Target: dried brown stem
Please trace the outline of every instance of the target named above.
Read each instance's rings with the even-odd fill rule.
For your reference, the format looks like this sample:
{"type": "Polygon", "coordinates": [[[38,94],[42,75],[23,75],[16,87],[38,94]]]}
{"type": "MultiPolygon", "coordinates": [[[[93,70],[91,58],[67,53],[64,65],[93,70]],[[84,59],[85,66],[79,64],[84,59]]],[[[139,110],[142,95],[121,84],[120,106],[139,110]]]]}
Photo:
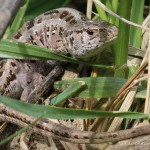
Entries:
{"type": "Polygon", "coordinates": [[[133,75],[123,86],[118,92],[115,97],[116,100],[118,97],[120,97],[121,93],[127,88],[128,88],[133,81],[140,76],[143,71],[144,71],[148,64],[147,60],[146,63],[145,61],[142,65],[133,75]]]}

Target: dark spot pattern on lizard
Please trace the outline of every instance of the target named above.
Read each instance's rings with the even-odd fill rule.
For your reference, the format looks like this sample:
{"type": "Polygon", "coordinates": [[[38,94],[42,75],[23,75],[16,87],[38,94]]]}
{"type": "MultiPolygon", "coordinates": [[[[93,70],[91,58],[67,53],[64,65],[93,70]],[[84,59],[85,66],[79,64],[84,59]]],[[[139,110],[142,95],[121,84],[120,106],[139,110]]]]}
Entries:
{"type": "Polygon", "coordinates": [[[19,39],[22,35],[19,31],[14,37],[15,39],[19,39]]]}
{"type": "Polygon", "coordinates": [[[34,25],[34,20],[30,20],[32,21],[27,22],[27,29],[29,29],[33,27],[34,25]]]}
{"type": "Polygon", "coordinates": [[[63,11],[60,15],[60,19],[62,19],[68,15],[69,13],[67,11],[63,11]]]}
{"type": "MultiPolygon", "coordinates": [[[[57,135],[67,138],[70,138],[70,135],[66,132],[57,132],[58,134],[57,135]]],[[[56,131],[55,132],[56,134],[56,131]]]]}
{"type": "Polygon", "coordinates": [[[111,138],[117,138],[117,134],[112,134],[108,136],[111,138]]]}
{"type": "Polygon", "coordinates": [[[61,36],[63,34],[64,30],[61,26],[59,29],[59,35],[61,36]]]}
{"type": "Polygon", "coordinates": [[[12,62],[11,63],[12,68],[13,67],[17,66],[16,63],[12,62]]]}
{"type": "Polygon", "coordinates": [[[70,24],[74,24],[78,22],[74,19],[74,20],[71,21],[70,24]]]}
{"type": "Polygon", "coordinates": [[[78,135],[74,135],[74,138],[78,139],[79,138],[78,135]]]}
{"type": "Polygon", "coordinates": [[[44,44],[44,40],[42,35],[40,38],[41,39],[39,39],[42,44],[43,46],[44,44]]]}
{"type": "Polygon", "coordinates": [[[30,41],[33,45],[37,45],[35,41],[33,36],[31,34],[30,37],[30,41]]]}
{"type": "Polygon", "coordinates": [[[0,61],[0,69],[4,67],[5,64],[4,61],[0,61]]]}
{"type": "Polygon", "coordinates": [[[40,18],[37,20],[37,24],[42,23],[42,18],[40,18]]]}
{"type": "Polygon", "coordinates": [[[136,134],[136,131],[133,131],[130,133],[135,134],[136,134]]]}
{"type": "Polygon", "coordinates": [[[68,22],[74,18],[74,16],[69,16],[68,19],[67,17],[65,21],[68,22]]]}
{"type": "Polygon", "coordinates": [[[6,80],[7,80],[7,85],[9,85],[11,81],[14,81],[12,80],[16,79],[16,75],[11,73],[13,72],[10,70],[9,74],[10,72],[10,76],[8,76],[6,80]]]}
{"type": "Polygon", "coordinates": [[[76,33],[79,34],[81,33],[81,35],[83,31],[81,30],[77,30],[76,33]]]}
{"type": "Polygon", "coordinates": [[[72,38],[70,38],[70,42],[71,46],[73,46],[73,42],[72,38]]]}

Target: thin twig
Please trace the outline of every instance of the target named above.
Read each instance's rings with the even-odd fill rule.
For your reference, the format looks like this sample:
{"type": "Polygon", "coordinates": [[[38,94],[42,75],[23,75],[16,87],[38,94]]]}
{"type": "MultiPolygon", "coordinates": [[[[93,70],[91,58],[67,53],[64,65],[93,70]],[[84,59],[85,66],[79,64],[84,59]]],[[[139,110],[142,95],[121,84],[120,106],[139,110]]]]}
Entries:
{"type": "Polygon", "coordinates": [[[131,25],[137,28],[144,29],[144,30],[148,30],[150,29],[143,26],[132,22],[118,15],[109,9],[102,3],[98,0],[93,0],[95,3],[102,7],[105,11],[113,16],[114,16],[119,19],[126,23],[131,25]]]}
{"type": "Polygon", "coordinates": [[[86,15],[90,20],[92,16],[92,15],[91,11],[92,13],[92,10],[93,0],[88,0],[87,5],[87,11],[86,15]]]}
{"type": "Polygon", "coordinates": [[[149,114],[150,114],[150,30],[149,32],[149,45],[147,50],[148,52],[148,76],[147,89],[146,99],[145,102],[144,113],[149,114]]]}

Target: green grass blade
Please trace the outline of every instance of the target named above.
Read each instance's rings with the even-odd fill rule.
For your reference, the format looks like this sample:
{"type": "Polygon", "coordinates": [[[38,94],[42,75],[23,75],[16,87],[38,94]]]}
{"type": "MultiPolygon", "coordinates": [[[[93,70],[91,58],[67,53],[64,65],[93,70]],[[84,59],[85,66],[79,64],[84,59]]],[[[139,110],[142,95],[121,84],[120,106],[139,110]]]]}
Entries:
{"type": "Polygon", "coordinates": [[[69,87],[64,91],[60,94],[52,99],[51,99],[50,103],[55,106],[57,106],[68,98],[72,96],[73,95],[82,88],[85,84],[84,82],[78,82],[69,87]]]}
{"type": "MultiPolygon", "coordinates": [[[[112,5],[114,12],[118,14],[118,10],[120,5],[119,2],[119,0],[113,0],[112,3],[112,5]]],[[[116,19],[113,20],[113,24],[115,24],[118,28],[119,24],[119,19],[114,17],[116,19]]]]}
{"type": "Polygon", "coordinates": [[[102,20],[108,21],[108,18],[106,13],[100,6],[95,3],[94,3],[96,8],[99,15],[102,20]]]}
{"type": "Polygon", "coordinates": [[[69,87],[73,84],[77,83],[79,81],[84,81],[86,86],[83,87],[80,91],[76,93],[76,96],[78,96],[82,98],[99,98],[104,97],[102,98],[114,97],[117,92],[122,86],[126,81],[127,80],[119,78],[105,77],[100,77],[94,78],[87,77],[83,78],[80,78],[69,80],[58,81],[54,83],[54,88],[60,91],[63,91],[69,87]]]}
{"type": "MultiPolygon", "coordinates": [[[[119,29],[118,38],[116,43],[117,44],[113,46],[114,50],[115,64],[116,65],[120,66],[126,64],[127,62],[128,50],[129,36],[130,26],[122,21],[120,19],[119,22],[119,29]]],[[[131,0],[125,0],[127,1],[121,0],[120,1],[119,9],[120,15],[120,16],[129,20],[130,18],[132,2],[131,0]]],[[[125,74],[124,71],[125,70],[116,70],[115,75],[113,76],[117,77],[121,77],[120,76],[123,78],[126,78],[127,71],[125,74]],[[124,74],[125,76],[121,76],[124,74]]],[[[128,69],[127,70],[128,72],[128,69]]]]}
{"type": "Polygon", "coordinates": [[[138,91],[135,97],[138,98],[145,99],[146,98],[146,94],[147,90],[140,90],[142,91],[138,91]]]}
{"type": "Polygon", "coordinates": [[[2,40],[0,43],[0,57],[3,58],[23,59],[44,59],[46,60],[51,59],[63,61],[67,61],[69,62],[82,64],[96,67],[106,69],[114,70],[114,66],[108,66],[102,65],[92,62],[82,61],[78,59],[73,58],[65,56],[66,55],[61,55],[50,50],[45,48],[34,45],[32,45],[21,43],[15,41],[7,40],[2,40]]]}
{"type": "Polygon", "coordinates": [[[28,115],[36,117],[40,117],[42,113],[43,115],[44,113],[44,117],[58,119],[68,119],[91,118],[97,118],[114,117],[118,117],[132,119],[147,118],[150,116],[147,114],[135,112],[128,112],[106,111],[96,111],[92,110],[74,109],[69,109],[54,107],[41,105],[25,103],[17,100],[6,97],[0,96],[0,102],[7,106],[12,108],[16,110],[17,111],[24,113],[28,115]]]}
{"type": "Polygon", "coordinates": [[[19,10],[12,24],[9,28],[4,36],[4,38],[10,38],[12,35],[13,34],[16,32],[17,32],[17,31],[20,27],[22,23],[23,18],[24,16],[29,3],[29,0],[26,0],[26,2],[19,10]]]}
{"type": "Polygon", "coordinates": [[[61,7],[65,7],[73,0],[65,0],[61,7]]]}
{"type": "MultiPolygon", "coordinates": [[[[132,8],[131,19],[129,19],[133,22],[141,25],[143,21],[143,16],[144,4],[144,0],[132,0],[132,8]]],[[[140,29],[138,29],[132,26],[130,29],[130,44],[137,48],[140,48],[141,42],[141,36],[142,30],[140,29]]]]}
{"type": "MultiPolygon", "coordinates": [[[[83,77],[85,78],[80,78],[69,80],[56,81],[54,84],[54,88],[59,91],[63,91],[65,90],[73,84],[77,83],[79,81],[83,81],[85,82],[85,86],[80,90],[76,93],[76,96],[79,96],[81,98],[87,98],[85,99],[94,98],[106,98],[113,97],[115,96],[117,92],[127,80],[125,79],[109,77],[97,77],[93,78],[87,77],[83,77]]],[[[145,87],[141,86],[140,85],[138,92],[145,90],[145,87]]]]}
{"type": "MultiPolygon", "coordinates": [[[[117,42],[115,48],[115,64],[118,65],[122,65],[127,63],[128,49],[129,37],[129,33],[130,27],[129,25],[125,23],[120,20],[119,29],[119,33],[117,42]]],[[[130,19],[130,14],[131,10],[132,2],[131,0],[120,0],[120,10],[119,8],[120,14],[121,16],[127,19],[130,19]]]]}
{"type": "Polygon", "coordinates": [[[115,13],[116,12],[118,11],[119,4],[119,0],[113,0],[112,2],[112,6],[115,13]]]}
{"type": "MultiPolygon", "coordinates": [[[[114,12],[115,12],[113,9],[112,0],[106,0],[106,2],[105,2],[107,7],[114,12]]],[[[109,22],[114,24],[115,22],[115,17],[110,14],[108,14],[109,20],[109,22]]]]}

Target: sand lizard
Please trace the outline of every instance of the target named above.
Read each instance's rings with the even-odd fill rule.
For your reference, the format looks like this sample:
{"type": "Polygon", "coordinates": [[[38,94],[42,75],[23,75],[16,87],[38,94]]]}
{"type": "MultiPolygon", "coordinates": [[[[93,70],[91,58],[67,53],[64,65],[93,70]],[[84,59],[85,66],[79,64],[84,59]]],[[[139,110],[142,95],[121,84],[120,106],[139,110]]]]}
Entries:
{"type": "MultiPolygon", "coordinates": [[[[98,54],[103,49],[107,46],[112,44],[116,40],[118,31],[117,27],[111,24],[104,21],[92,21],[87,18],[80,12],[76,10],[69,8],[62,8],[58,9],[51,10],[39,16],[33,20],[26,23],[13,37],[14,40],[21,42],[40,46],[45,47],[54,51],[62,54],[67,55],[81,59],[85,59],[93,56],[98,54]]],[[[45,69],[40,69],[37,67],[43,64],[39,61],[13,60],[3,60],[0,62],[1,72],[1,79],[0,91],[1,95],[4,95],[16,98],[20,98],[25,89],[28,91],[28,89],[31,84],[35,85],[41,83],[44,77],[44,73],[40,73],[45,69]],[[37,83],[34,81],[40,81],[37,83]]],[[[57,127],[50,129],[45,130],[45,133],[51,133],[55,137],[69,141],[80,143],[95,143],[113,141],[117,141],[123,139],[129,138],[144,134],[149,133],[149,127],[142,127],[137,130],[135,129],[113,133],[98,133],[81,131],[77,131],[57,125],[57,127]],[[142,128],[144,132],[140,132],[142,128]]],[[[0,120],[6,120],[21,126],[26,125],[32,122],[23,118],[14,118],[18,115],[13,116],[14,114],[9,113],[9,109],[2,104],[0,104],[1,109],[0,114],[0,120]]],[[[46,62],[43,63],[48,68],[50,64],[46,62]]],[[[37,131],[36,127],[36,126],[32,128],[37,131]]],[[[39,129],[44,134],[42,128],[39,129]]]]}
{"type": "MultiPolygon", "coordinates": [[[[117,27],[107,22],[103,21],[92,21],[85,17],[85,15],[78,11],[74,9],[70,8],[61,8],[57,9],[51,10],[35,18],[34,20],[26,22],[23,26],[11,39],[15,40],[19,42],[31,44],[36,45],[47,48],[53,50],[58,53],[62,54],[67,55],[81,59],[85,59],[93,56],[98,54],[103,49],[107,46],[112,44],[116,40],[118,31],[117,27]]],[[[0,88],[0,94],[3,95],[12,97],[17,98],[26,99],[31,91],[31,89],[33,90],[36,85],[40,84],[45,75],[45,69],[49,73],[51,67],[51,63],[47,63],[46,61],[37,61],[15,60],[11,59],[9,60],[2,60],[0,63],[0,70],[1,74],[0,81],[1,81],[0,88]]]]}
{"type": "MultiPolygon", "coordinates": [[[[91,57],[99,53],[106,47],[114,42],[117,37],[118,30],[115,26],[104,21],[92,21],[87,18],[80,12],[76,10],[69,8],[61,8],[49,11],[41,15],[33,20],[26,23],[13,37],[13,39],[22,42],[45,47],[53,50],[57,52],[65,55],[69,55],[76,58],[83,59],[91,57]]],[[[42,65],[41,61],[11,60],[1,60],[0,65],[1,78],[0,79],[1,83],[0,88],[0,94],[12,97],[19,98],[24,90],[25,88],[27,91],[29,84],[38,84],[42,82],[44,77],[41,73],[44,69],[40,70],[38,66],[42,65]]],[[[136,129],[132,129],[110,133],[98,133],[74,130],[51,122],[40,122],[32,128],[35,132],[39,132],[45,135],[50,135],[56,138],[67,141],[78,143],[94,143],[109,142],[113,142],[146,134],[150,134],[150,129],[149,125],[144,127],[140,127],[136,129]]],[[[5,121],[9,121],[16,124],[20,126],[24,126],[29,124],[36,118],[28,116],[24,114],[20,114],[14,110],[2,104],[0,104],[0,120],[5,121]]],[[[49,67],[49,63],[45,62],[43,63],[48,67],[49,67]]]]}

